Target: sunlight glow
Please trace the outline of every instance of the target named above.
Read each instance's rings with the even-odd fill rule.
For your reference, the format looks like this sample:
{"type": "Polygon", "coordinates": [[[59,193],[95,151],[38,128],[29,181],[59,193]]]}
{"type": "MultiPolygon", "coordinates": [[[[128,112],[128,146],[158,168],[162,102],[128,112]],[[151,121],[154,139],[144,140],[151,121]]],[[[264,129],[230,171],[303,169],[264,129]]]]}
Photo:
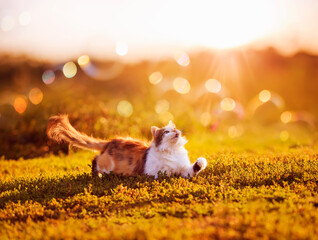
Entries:
{"type": "Polygon", "coordinates": [[[167,112],[163,112],[158,115],[159,121],[164,124],[167,124],[169,121],[174,119],[174,117],[171,112],[165,111],[167,112]]]}
{"type": "Polygon", "coordinates": [[[228,133],[229,137],[232,138],[233,138],[237,137],[238,133],[237,128],[235,126],[231,126],[230,128],[229,126],[228,133]]]}
{"type": "Polygon", "coordinates": [[[264,103],[268,102],[271,98],[271,92],[267,90],[262,90],[259,94],[259,100],[264,103]]]}
{"type": "Polygon", "coordinates": [[[125,100],[123,100],[119,102],[117,106],[117,110],[119,114],[120,115],[124,117],[126,117],[126,118],[131,116],[133,112],[133,107],[131,103],[125,100]]]}
{"type": "Polygon", "coordinates": [[[72,62],[67,62],[63,67],[63,74],[64,74],[66,78],[72,78],[76,75],[77,71],[77,69],[76,65],[72,62]]]}
{"type": "Polygon", "coordinates": [[[206,127],[207,126],[210,124],[212,118],[210,113],[209,112],[205,112],[201,114],[200,119],[201,124],[206,127]]]}
{"type": "Polygon", "coordinates": [[[116,43],[116,53],[120,56],[125,56],[128,52],[128,46],[126,42],[120,41],[116,43]]]}
{"type": "Polygon", "coordinates": [[[231,111],[235,109],[236,103],[232,98],[225,98],[221,101],[220,106],[223,111],[231,111]]]}
{"type": "Polygon", "coordinates": [[[174,58],[179,65],[184,67],[189,65],[190,64],[190,60],[189,55],[185,52],[176,52],[174,56],[174,58]]]}
{"type": "Polygon", "coordinates": [[[289,139],[289,135],[288,131],[285,130],[280,133],[280,137],[281,141],[287,141],[289,139]]]}
{"type": "Polygon", "coordinates": [[[155,110],[158,114],[169,111],[170,105],[168,101],[164,99],[162,100],[160,100],[156,103],[155,110]]]}
{"type": "Polygon", "coordinates": [[[39,104],[42,101],[43,97],[43,92],[38,88],[34,88],[30,90],[29,95],[29,100],[35,105],[39,104]]]}
{"type": "Polygon", "coordinates": [[[231,138],[235,138],[241,136],[243,133],[243,127],[239,125],[237,126],[230,126],[228,129],[228,136],[231,138]]]}
{"type": "Polygon", "coordinates": [[[11,16],[6,16],[4,17],[3,18],[1,23],[1,27],[2,31],[6,32],[10,31],[14,28],[15,24],[15,19],[11,16]]]}
{"type": "Polygon", "coordinates": [[[25,11],[26,12],[22,12],[19,16],[19,23],[21,26],[25,26],[30,24],[31,20],[31,16],[30,13],[25,11]]]}
{"type": "Polygon", "coordinates": [[[156,72],[152,73],[149,77],[149,81],[150,83],[155,85],[160,83],[162,81],[163,77],[161,73],[159,72],[156,72]]]}
{"type": "Polygon", "coordinates": [[[286,111],[282,113],[280,117],[280,118],[282,122],[282,123],[286,124],[290,122],[292,119],[292,113],[290,111],[286,111]]]}
{"type": "MultiPolygon", "coordinates": [[[[258,1],[248,0],[236,1],[226,0],[224,1],[205,1],[203,11],[197,13],[201,14],[194,17],[198,25],[203,22],[209,23],[209,30],[204,28],[197,27],[196,32],[197,33],[192,35],[192,42],[198,44],[208,46],[221,49],[235,47],[249,43],[268,34],[273,29],[274,21],[268,15],[271,11],[272,7],[270,1],[258,1]]],[[[193,26],[189,21],[188,25],[193,26]]]]}
{"type": "Polygon", "coordinates": [[[220,82],[215,79],[210,79],[205,82],[205,87],[209,92],[216,93],[220,92],[221,88],[222,87],[220,82]]]}
{"type": "Polygon", "coordinates": [[[83,55],[78,58],[78,63],[80,66],[84,66],[88,64],[89,64],[90,60],[89,56],[87,55],[83,55]]]}
{"type": "Polygon", "coordinates": [[[187,79],[180,77],[176,77],[178,78],[175,78],[173,82],[173,86],[175,90],[176,91],[182,94],[186,94],[190,92],[191,87],[189,81],[187,79]]]}
{"type": "Polygon", "coordinates": [[[26,111],[27,105],[27,98],[26,100],[25,96],[19,96],[15,98],[14,103],[13,105],[15,110],[20,114],[21,114],[26,111]]]}
{"type": "MultiPolygon", "coordinates": [[[[113,58],[127,54],[128,48],[126,43],[121,44],[118,40],[129,41],[129,50],[131,54],[125,58],[137,59],[172,56],[176,50],[188,51],[192,48],[207,48],[227,49],[251,44],[256,47],[263,48],[272,45],[279,48],[294,51],[301,48],[317,51],[315,25],[317,18],[315,12],[317,8],[317,4],[302,3],[302,1],[294,1],[290,3],[286,0],[279,1],[267,0],[234,0],[212,1],[201,0],[191,1],[169,1],[168,7],[160,1],[148,1],[144,0],[132,1],[94,1],[94,4],[81,0],[55,1],[29,1],[8,0],[3,2],[1,6],[3,10],[0,19],[1,29],[7,32],[13,29],[12,34],[5,34],[5,41],[0,41],[0,47],[8,47],[10,51],[16,52],[21,51],[17,46],[25,46],[26,53],[31,53],[60,60],[69,59],[80,51],[84,51],[93,56],[113,58]],[[297,43],[293,43],[294,36],[298,39],[297,43]],[[17,24],[27,27],[22,30],[17,24]]],[[[187,57],[180,63],[187,65],[189,61],[187,57]]]]}

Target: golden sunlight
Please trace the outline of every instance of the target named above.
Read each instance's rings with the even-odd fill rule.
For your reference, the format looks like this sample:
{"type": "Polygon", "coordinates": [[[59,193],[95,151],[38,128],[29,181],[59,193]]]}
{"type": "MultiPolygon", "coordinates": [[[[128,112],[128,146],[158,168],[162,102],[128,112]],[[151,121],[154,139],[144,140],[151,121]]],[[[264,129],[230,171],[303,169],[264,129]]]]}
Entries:
{"type": "Polygon", "coordinates": [[[72,62],[67,62],[63,67],[63,74],[64,74],[66,78],[72,78],[76,75],[77,71],[77,69],[76,65],[72,62]]]}
{"type": "Polygon", "coordinates": [[[268,102],[271,98],[271,92],[267,90],[262,90],[259,94],[259,100],[264,103],[268,102]]]}
{"type": "MultiPolygon", "coordinates": [[[[208,1],[204,2],[201,11],[194,11],[192,17],[187,20],[187,24],[195,34],[188,35],[187,38],[191,44],[207,46],[220,49],[237,47],[251,42],[255,40],[263,38],[272,32],[274,28],[274,18],[269,14],[273,13],[272,9],[273,7],[269,1],[255,1],[251,0],[235,1],[208,1]],[[200,25],[205,25],[208,23],[210,28],[201,28],[200,25]]],[[[192,11],[189,9],[183,11],[190,12],[192,11]]],[[[193,6],[185,6],[189,8],[193,6]]]]}
{"type": "Polygon", "coordinates": [[[225,98],[221,101],[220,106],[223,111],[230,111],[234,110],[236,106],[236,102],[231,98],[225,98]]]}
{"type": "Polygon", "coordinates": [[[176,77],[178,78],[175,78],[173,82],[173,86],[175,90],[176,91],[182,94],[186,94],[190,92],[191,87],[189,81],[187,79],[180,77],[176,77]]]}

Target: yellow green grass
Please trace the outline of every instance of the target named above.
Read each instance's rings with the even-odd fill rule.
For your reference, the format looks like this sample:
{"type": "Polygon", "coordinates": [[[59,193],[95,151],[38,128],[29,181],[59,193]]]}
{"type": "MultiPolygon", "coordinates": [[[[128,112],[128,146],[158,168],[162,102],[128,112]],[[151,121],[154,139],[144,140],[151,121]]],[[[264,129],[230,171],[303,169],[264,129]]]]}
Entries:
{"type": "MultiPolygon", "coordinates": [[[[210,238],[233,239],[243,238],[248,239],[314,239],[318,237],[318,152],[316,146],[264,151],[229,150],[232,149],[207,151],[200,155],[199,140],[191,139],[188,146],[192,160],[204,154],[208,161],[208,168],[198,176],[188,180],[177,176],[168,177],[163,174],[157,180],[147,176],[129,177],[106,175],[101,178],[91,176],[89,164],[95,153],[80,151],[71,153],[67,156],[51,156],[26,160],[0,160],[0,239],[41,239],[45,238],[58,239],[148,239],[191,239],[195,238],[206,239],[210,238]]],[[[202,146],[204,150],[209,146],[202,146]]]]}

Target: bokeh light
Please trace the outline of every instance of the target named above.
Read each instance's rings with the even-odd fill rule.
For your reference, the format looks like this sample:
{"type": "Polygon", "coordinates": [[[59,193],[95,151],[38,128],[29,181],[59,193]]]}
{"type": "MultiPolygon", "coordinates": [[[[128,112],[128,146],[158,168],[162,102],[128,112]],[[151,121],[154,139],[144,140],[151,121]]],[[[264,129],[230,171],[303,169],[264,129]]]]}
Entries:
{"type": "Polygon", "coordinates": [[[216,93],[220,92],[221,88],[222,87],[220,82],[215,79],[208,79],[205,83],[205,87],[209,92],[216,93]]]}
{"type": "Polygon", "coordinates": [[[161,73],[159,72],[156,72],[152,73],[149,77],[149,81],[150,83],[155,85],[160,83],[162,81],[163,77],[161,73]]]}
{"type": "Polygon", "coordinates": [[[21,114],[26,111],[27,105],[27,100],[25,96],[21,95],[22,96],[17,96],[14,101],[14,104],[13,105],[15,110],[20,114],[21,114]]]}
{"type": "Polygon", "coordinates": [[[10,31],[14,28],[15,24],[15,19],[11,16],[5,16],[2,18],[1,27],[2,31],[6,32],[10,31]]]}
{"type": "Polygon", "coordinates": [[[220,104],[221,109],[224,111],[231,111],[235,109],[236,103],[232,98],[226,98],[222,99],[222,100],[220,104]]]}
{"type": "Polygon", "coordinates": [[[160,114],[161,113],[169,111],[170,105],[168,101],[164,99],[162,100],[160,100],[156,103],[155,108],[156,113],[160,114]]]}
{"type": "Polygon", "coordinates": [[[244,130],[243,131],[243,127],[241,125],[233,126],[235,125],[231,126],[228,129],[228,135],[230,138],[234,138],[238,137],[242,135],[244,130]]]}
{"type": "Polygon", "coordinates": [[[285,130],[280,133],[280,137],[281,141],[287,141],[289,139],[289,135],[288,131],[285,130]]]}
{"type": "Polygon", "coordinates": [[[187,79],[180,77],[178,77],[174,79],[173,84],[174,89],[178,92],[182,94],[186,94],[189,93],[189,92],[191,88],[190,84],[187,79]]]}
{"type": "Polygon", "coordinates": [[[206,127],[207,126],[210,124],[212,118],[210,113],[209,112],[205,112],[201,114],[200,119],[201,124],[206,127]]]}
{"type": "Polygon", "coordinates": [[[26,12],[22,12],[19,16],[19,23],[21,26],[25,26],[30,24],[31,20],[31,16],[30,13],[25,11],[26,12]]]}
{"type": "Polygon", "coordinates": [[[174,57],[176,61],[180,66],[184,66],[184,67],[189,65],[190,64],[190,60],[189,55],[185,52],[176,52],[174,56],[174,57]]]}
{"type": "Polygon", "coordinates": [[[165,111],[167,112],[163,112],[158,115],[158,117],[159,121],[163,124],[167,124],[169,121],[174,119],[174,117],[171,112],[165,111]]]}
{"type": "Polygon", "coordinates": [[[237,126],[230,126],[228,129],[228,134],[230,138],[234,138],[238,136],[238,131],[236,127],[237,126]]]}
{"type": "Polygon", "coordinates": [[[292,119],[292,113],[290,111],[286,111],[282,113],[280,117],[281,121],[285,124],[289,123],[292,119]]]}
{"type": "Polygon", "coordinates": [[[35,105],[39,104],[43,99],[43,92],[38,88],[34,88],[30,90],[29,95],[29,100],[35,105]]]}
{"type": "Polygon", "coordinates": [[[89,56],[87,55],[83,55],[78,58],[78,63],[80,66],[84,66],[88,64],[89,64],[90,60],[89,56]]]}
{"type": "Polygon", "coordinates": [[[116,43],[116,53],[120,56],[125,56],[128,52],[128,46],[126,42],[120,41],[116,43]]]}
{"type": "Polygon", "coordinates": [[[131,103],[125,100],[123,100],[119,102],[117,106],[117,110],[119,114],[120,115],[124,117],[130,117],[132,115],[133,111],[133,107],[131,103]]]}
{"type": "Polygon", "coordinates": [[[42,79],[44,83],[48,85],[49,84],[53,83],[55,79],[55,73],[51,70],[46,70],[42,75],[42,79]]]}
{"type": "Polygon", "coordinates": [[[67,62],[63,67],[63,73],[66,78],[71,78],[75,76],[77,72],[77,68],[75,64],[76,63],[71,62],[67,62]]]}
{"type": "Polygon", "coordinates": [[[271,92],[268,90],[262,90],[259,94],[259,100],[264,103],[268,102],[271,98],[271,92]]]}

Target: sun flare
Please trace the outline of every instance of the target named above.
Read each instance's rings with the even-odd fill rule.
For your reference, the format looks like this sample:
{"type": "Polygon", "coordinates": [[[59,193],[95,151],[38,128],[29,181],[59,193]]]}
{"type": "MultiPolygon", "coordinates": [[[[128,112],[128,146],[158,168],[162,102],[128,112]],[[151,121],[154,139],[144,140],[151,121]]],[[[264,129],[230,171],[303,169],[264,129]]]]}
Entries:
{"type": "MultiPolygon", "coordinates": [[[[191,45],[206,46],[220,49],[231,48],[247,44],[264,37],[273,31],[274,25],[273,6],[271,6],[269,1],[255,1],[251,0],[237,1],[226,0],[228,1],[207,1],[202,4],[200,11],[192,13],[192,17],[186,25],[191,29],[192,34],[187,36],[187,40],[191,45]]],[[[191,12],[191,8],[187,11],[191,12]]]]}

